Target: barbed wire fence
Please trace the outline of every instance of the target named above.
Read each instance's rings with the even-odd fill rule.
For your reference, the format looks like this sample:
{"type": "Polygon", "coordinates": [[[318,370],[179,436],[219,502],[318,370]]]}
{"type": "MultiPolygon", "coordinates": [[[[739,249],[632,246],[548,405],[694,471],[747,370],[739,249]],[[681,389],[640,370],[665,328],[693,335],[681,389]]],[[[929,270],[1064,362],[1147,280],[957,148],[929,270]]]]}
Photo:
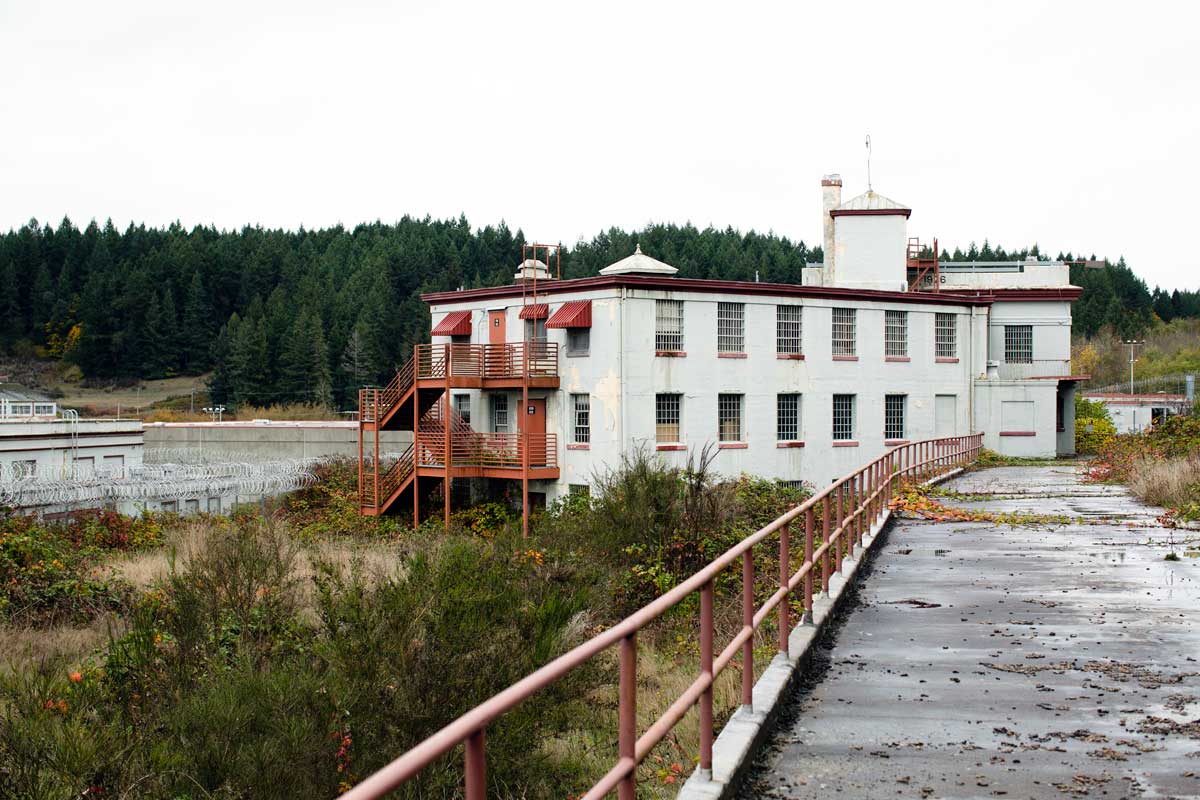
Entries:
{"type": "Polygon", "coordinates": [[[20,509],[100,507],[126,503],[174,502],[215,497],[260,498],[278,495],[310,486],[317,481],[316,470],[327,458],[302,458],[255,460],[247,454],[225,452],[218,456],[187,448],[148,448],[143,463],[135,465],[87,466],[75,462],[69,465],[37,468],[0,478],[0,505],[20,509]]]}

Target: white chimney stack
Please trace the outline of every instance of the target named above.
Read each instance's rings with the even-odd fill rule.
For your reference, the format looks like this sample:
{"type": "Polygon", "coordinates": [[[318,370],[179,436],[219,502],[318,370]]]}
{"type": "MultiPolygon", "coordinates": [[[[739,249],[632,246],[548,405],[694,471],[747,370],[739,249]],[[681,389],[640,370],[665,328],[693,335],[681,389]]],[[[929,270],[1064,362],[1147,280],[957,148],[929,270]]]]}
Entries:
{"type": "Polygon", "coordinates": [[[830,212],[841,205],[842,179],[838,173],[824,175],[821,181],[822,191],[822,214],[823,230],[824,272],[827,281],[833,274],[835,246],[834,239],[834,220],[830,212]]]}

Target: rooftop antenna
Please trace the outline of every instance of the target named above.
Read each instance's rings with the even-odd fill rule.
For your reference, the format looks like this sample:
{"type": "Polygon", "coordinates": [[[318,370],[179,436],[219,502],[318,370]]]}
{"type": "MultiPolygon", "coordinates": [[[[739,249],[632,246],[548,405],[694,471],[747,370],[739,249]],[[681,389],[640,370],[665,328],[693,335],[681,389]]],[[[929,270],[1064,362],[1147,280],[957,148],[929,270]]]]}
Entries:
{"type": "Polygon", "coordinates": [[[868,187],[868,191],[872,191],[871,175],[870,170],[871,146],[871,138],[869,134],[866,134],[865,144],[867,156],[867,167],[868,187]]]}

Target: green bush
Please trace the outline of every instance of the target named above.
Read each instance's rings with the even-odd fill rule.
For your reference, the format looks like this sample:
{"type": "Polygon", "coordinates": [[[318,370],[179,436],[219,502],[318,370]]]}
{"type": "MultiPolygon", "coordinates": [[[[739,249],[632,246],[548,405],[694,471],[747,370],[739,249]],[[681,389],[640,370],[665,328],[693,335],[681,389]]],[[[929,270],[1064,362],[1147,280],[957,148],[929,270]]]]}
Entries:
{"type": "Polygon", "coordinates": [[[1108,418],[1087,418],[1075,417],[1075,437],[1076,453],[1083,455],[1090,455],[1098,453],[1107,446],[1116,434],[1115,426],[1108,418]]]}

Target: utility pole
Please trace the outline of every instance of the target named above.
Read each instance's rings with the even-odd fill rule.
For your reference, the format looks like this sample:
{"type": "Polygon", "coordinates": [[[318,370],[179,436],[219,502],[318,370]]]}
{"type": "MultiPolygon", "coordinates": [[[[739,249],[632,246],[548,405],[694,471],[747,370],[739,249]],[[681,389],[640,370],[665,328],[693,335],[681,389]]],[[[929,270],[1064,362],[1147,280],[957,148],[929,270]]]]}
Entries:
{"type": "Polygon", "coordinates": [[[1130,374],[1130,387],[1129,394],[1134,395],[1134,365],[1136,360],[1134,347],[1143,345],[1145,341],[1127,340],[1122,342],[1130,348],[1129,364],[1130,374]]]}

